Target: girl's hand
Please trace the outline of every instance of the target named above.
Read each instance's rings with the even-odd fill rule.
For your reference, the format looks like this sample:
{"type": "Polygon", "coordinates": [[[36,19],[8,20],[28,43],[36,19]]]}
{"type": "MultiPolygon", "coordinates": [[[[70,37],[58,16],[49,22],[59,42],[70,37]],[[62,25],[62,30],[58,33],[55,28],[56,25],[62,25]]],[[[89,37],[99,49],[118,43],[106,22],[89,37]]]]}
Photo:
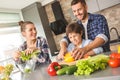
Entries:
{"type": "Polygon", "coordinates": [[[20,51],[15,51],[13,58],[15,61],[19,60],[20,56],[21,51],[20,53],[20,51]]]}
{"type": "Polygon", "coordinates": [[[30,54],[36,50],[38,49],[35,47],[30,47],[26,49],[25,52],[26,55],[30,54]]]}

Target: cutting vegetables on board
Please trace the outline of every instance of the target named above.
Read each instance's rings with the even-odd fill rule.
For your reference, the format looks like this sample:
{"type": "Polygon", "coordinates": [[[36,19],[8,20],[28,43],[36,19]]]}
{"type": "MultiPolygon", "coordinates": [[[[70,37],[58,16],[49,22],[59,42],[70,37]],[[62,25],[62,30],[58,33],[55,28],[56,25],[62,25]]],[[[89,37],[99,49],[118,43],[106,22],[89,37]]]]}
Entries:
{"type": "MultiPolygon", "coordinates": [[[[73,60],[75,59],[67,53],[67,55],[65,55],[65,57],[63,61],[57,62],[52,62],[50,65],[53,63],[57,63],[59,66],[55,72],[56,72],[56,75],[53,76],[69,75],[73,75],[77,76],[82,75],[91,75],[93,73],[97,72],[97,71],[106,69],[108,67],[112,68],[116,68],[120,67],[120,53],[114,52],[112,52],[108,55],[104,54],[106,53],[97,54],[99,55],[89,56],[88,57],[77,60],[73,60]],[[68,58],[68,61],[66,61],[66,58],[68,58]],[[63,65],[67,65],[63,67],[62,67],[63,65]]],[[[49,72],[48,74],[50,75],[49,72]]]]}
{"type": "MultiPolygon", "coordinates": [[[[74,61],[70,60],[70,62],[65,62],[65,59],[64,62],[53,62],[48,66],[48,70],[51,68],[49,68],[51,64],[56,63],[59,65],[59,69],[55,70],[56,74],[57,75],[53,75],[55,76],[59,75],[57,76],[64,75],[71,75],[72,74],[77,76],[80,75],[89,75],[98,70],[103,70],[108,66],[109,56],[104,54],[101,54],[94,56],[86,58],[85,58],[78,60],[74,61]],[[64,67],[60,67],[63,65],[68,65],[64,67]]],[[[47,73],[50,75],[51,75],[49,72],[47,73]]],[[[67,57],[69,58],[68,54],[67,57]]]]}
{"type": "MultiPolygon", "coordinates": [[[[68,73],[69,75],[69,71],[76,76],[81,75],[89,75],[95,72],[95,71],[102,70],[106,69],[106,68],[108,65],[113,68],[118,67],[120,66],[120,62],[118,56],[119,58],[119,54],[115,54],[117,57],[111,55],[113,55],[113,53],[111,53],[110,57],[109,55],[101,54],[103,53],[103,49],[102,47],[98,47],[90,50],[85,53],[84,51],[84,53],[80,53],[79,50],[76,49],[81,48],[88,46],[86,45],[90,45],[94,41],[87,39],[87,40],[82,38],[83,32],[83,30],[79,24],[75,22],[68,24],[66,28],[66,34],[71,42],[68,46],[67,49],[66,53],[62,56],[64,56],[62,61],[57,64],[61,65],[65,64],[68,65],[68,66],[64,68],[60,68],[57,70],[56,71],[56,75],[53,76],[60,75],[64,75],[68,73]],[[112,59],[110,58],[112,57],[112,59]]],[[[60,56],[59,53],[58,56],[60,56]]]]}
{"type": "MultiPolygon", "coordinates": [[[[59,69],[56,70],[56,75],[53,76],[68,75],[72,75],[72,74],[76,76],[83,75],[91,75],[93,73],[97,72],[97,71],[106,69],[108,67],[112,68],[116,68],[120,67],[120,53],[119,49],[120,50],[118,46],[118,51],[110,52],[108,53],[110,54],[102,53],[97,55],[91,56],[85,55],[82,59],[76,60],[72,57],[70,52],[69,52],[64,55],[64,59],[63,60],[59,62],[54,62],[57,63],[59,65],[59,69]],[[65,65],[65,67],[61,67],[64,65],[65,65]]],[[[48,74],[50,75],[49,72],[48,74]]]]}
{"type": "MultiPolygon", "coordinates": [[[[85,0],[72,0],[71,5],[72,10],[74,15],[77,17],[78,21],[76,22],[69,23],[66,27],[66,38],[65,36],[63,40],[61,40],[60,45],[61,48],[59,53],[57,57],[59,59],[64,59],[58,64],[67,64],[70,66],[76,65],[75,66],[78,68],[72,73],[75,75],[89,75],[94,72],[98,70],[102,70],[106,68],[108,64],[109,57],[108,55],[100,54],[104,52],[110,51],[109,46],[109,39],[110,37],[107,23],[105,17],[101,15],[93,15],[88,13],[87,10],[87,5],[85,0]],[[101,21],[103,22],[98,22],[101,21]],[[91,21],[92,20],[94,21],[91,21]]],[[[66,68],[64,69],[65,68],[61,69],[63,70],[59,69],[64,72],[63,74],[67,73],[66,72],[66,68]]]]}

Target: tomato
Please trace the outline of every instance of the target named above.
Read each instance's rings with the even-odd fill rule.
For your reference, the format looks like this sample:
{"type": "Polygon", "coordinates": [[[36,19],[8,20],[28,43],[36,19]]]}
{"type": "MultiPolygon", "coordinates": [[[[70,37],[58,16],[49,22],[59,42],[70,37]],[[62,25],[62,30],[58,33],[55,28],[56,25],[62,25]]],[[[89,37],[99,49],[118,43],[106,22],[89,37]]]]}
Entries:
{"type": "Polygon", "coordinates": [[[119,59],[110,59],[108,62],[109,66],[113,68],[119,67],[120,66],[119,59]]]}
{"type": "Polygon", "coordinates": [[[113,52],[113,53],[110,54],[109,57],[114,59],[114,57],[115,59],[118,53],[113,52]]]}
{"type": "Polygon", "coordinates": [[[120,61],[120,54],[116,53],[112,53],[108,56],[112,59],[119,59],[120,61]]]}
{"type": "Polygon", "coordinates": [[[87,54],[86,54],[82,57],[85,58],[91,57],[87,54]]]}
{"type": "Polygon", "coordinates": [[[120,60],[120,54],[118,54],[117,53],[116,58],[120,60]]]}

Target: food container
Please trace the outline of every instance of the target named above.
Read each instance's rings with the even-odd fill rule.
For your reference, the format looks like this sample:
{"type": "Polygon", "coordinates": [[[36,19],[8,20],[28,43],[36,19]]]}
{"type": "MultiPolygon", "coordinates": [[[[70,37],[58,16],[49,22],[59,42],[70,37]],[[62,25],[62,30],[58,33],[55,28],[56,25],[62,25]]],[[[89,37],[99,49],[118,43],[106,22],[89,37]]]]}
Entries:
{"type": "Polygon", "coordinates": [[[18,64],[17,65],[21,72],[26,73],[30,73],[34,71],[36,64],[36,60],[35,59],[31,59],[27,61],[22,63],[18,64]]]}

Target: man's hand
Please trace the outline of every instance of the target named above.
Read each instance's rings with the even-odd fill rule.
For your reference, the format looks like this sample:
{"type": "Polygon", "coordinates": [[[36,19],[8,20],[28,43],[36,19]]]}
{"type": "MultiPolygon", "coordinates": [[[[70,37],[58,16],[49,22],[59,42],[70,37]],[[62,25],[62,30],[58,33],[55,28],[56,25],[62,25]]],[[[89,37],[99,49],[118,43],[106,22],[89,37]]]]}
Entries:
{"type": "Polygon", "coordinates": [[[77,60],[83,58],[83,57],[87,52],[87,48],[85,47],[83,48],[76,48],[72,51],[72,55],[76,61],[77,60]]]}

